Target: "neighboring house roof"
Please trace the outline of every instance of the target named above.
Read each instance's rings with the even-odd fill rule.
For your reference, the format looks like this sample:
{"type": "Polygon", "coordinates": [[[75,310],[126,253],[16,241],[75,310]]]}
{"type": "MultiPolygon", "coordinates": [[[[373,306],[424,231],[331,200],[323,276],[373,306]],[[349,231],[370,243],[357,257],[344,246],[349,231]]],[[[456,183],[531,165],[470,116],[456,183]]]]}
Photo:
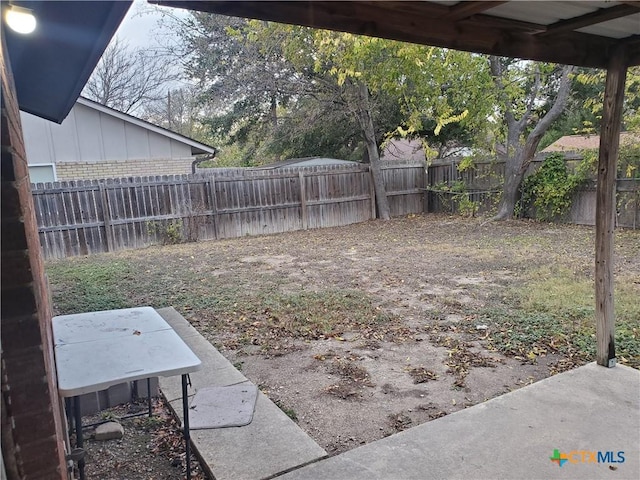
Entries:
{"type": "Polygon", "coordinates": [[[80,97],[69,114],[60,125],[21,111],[21,116],[28,161],[29,165],[88,162],[186,159],[201,154],[215,154],[214,148],[192,139],[87,99],[80,97]]]}
{"type": "Polygon", "coordinates": [[[128,114],[116,110],[84,97],[79,97],[77,103],[83,105],[124,121],[172,139],[190,146],[193,155],[204,154],[208,153],[212,154],[216,152],[215,148],[197,141],[193,139],[156,125],[128,114]]]}
{"type": "Polygon", "coordinates": [[[22,110],[60,124],[68,114],[132,2],[131,0],[117,1],[66,2],[60,1],[25,1],[13,0],[10,4],[30,9],[38,21],[34,34],[22,35],[2,26],[15,83],[19,106],[22,110]]]}
{"type": "Polygon", "coordinates": [[[262,166],[257,168],[264,169],[274,169],[286,167],[305,167],[331,165],[357,165],[358,162],[336,159],[320,157],[304,157],[306,158],[289,159],[262,166]]]}
{"type": "MultiPolygon", "coordinates": [[[[583,150],[599,150],[600,136],[593,134],[591,135],[568,135],[562,137],[541,151],[544,153],[557,152],[577,152],[583,150]]],[[[633,143],[640,142],[640,136],[638,133],[630,132],[622,132],[620,135],[620,143],[633,143]]]]}
{"type": "Polygon", "coordinates": [[[426,161],[426,157],[424,151],[422,143],[420,140],[405,139],[392,139],[386,144],[381,153],[381,160],[389,161],[400,160],[407,160],[426,161]]]}

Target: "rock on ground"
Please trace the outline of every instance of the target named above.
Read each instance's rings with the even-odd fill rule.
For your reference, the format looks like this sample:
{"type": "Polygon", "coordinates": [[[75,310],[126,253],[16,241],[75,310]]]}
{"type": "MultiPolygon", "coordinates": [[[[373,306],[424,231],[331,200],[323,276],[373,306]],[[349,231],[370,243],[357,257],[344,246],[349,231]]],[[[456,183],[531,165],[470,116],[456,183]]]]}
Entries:
{"type": "Polygon", "coordinates": [[[121,439],[124,434],[124,429],[122,425],[116,422],[108,422],[98,426],[95,431],[95,440],[104,441],[114,439],[121,439]]]}

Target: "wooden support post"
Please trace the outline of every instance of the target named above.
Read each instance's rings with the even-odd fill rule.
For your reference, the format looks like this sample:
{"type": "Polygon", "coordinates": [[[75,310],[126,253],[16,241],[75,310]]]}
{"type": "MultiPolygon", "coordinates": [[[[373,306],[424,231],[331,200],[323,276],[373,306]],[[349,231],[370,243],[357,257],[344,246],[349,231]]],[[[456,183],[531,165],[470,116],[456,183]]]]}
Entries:
{"type": "Polygon", "coordinates": [[[113,243],[113,226],[112,228],[110,209],[105,185],[100,182],[99,187],[102,204],[103,218],[105,230],[105,235],[107,250],[108,253],[114,250],[113,243]]]}
{"type": "Polygon", "coordinates": [[[627,67],[624,48],[618,48],[611,57],[607,73],[600,139],[596,197],[596,232],[595,277],[597,364],[607,367],[614,367],[616,362],[615,351],[615,328],[613,286],[613,246],[615,222],[615,192],[617,163],[625,83],[627,67]]]}
{"type": "Polygon", "coordinates": [[[302,228],[307,231],[308,228],[308,214],[306,194],[306,187],[304,175],[302,170],[299,171],[300,192],[301,206],[301,210],[302,228]]]}

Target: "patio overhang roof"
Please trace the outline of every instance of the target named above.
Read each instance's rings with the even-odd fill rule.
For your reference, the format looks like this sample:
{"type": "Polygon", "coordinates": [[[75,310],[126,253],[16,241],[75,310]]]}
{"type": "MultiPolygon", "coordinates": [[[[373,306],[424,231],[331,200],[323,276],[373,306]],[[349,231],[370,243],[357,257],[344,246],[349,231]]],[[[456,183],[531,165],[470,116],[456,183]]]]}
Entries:
{"type": "Polygon", "coordinates": [[[629,65],[640,65],[640,2],[624,1],[551,1],[546,2],[512,1],[241,1],[206,1],[150,0],[151,3],[213,13],[300,25],[488,54],[589,67],[606,68],[613,51],[621,45],[625,48],[629,65]]]}
{"type": "Polygon", "coordinates": [[[60,124],[68,114],[131,4],[133,0],[113,1],[13,1],[2,3],[3,18],[6,9],[13,5],[30,9],[36,18],[37,26],[35,32],[26,35],[17,33],[2,25],[15,84],[19,106],[21,110],[60,124]]]}

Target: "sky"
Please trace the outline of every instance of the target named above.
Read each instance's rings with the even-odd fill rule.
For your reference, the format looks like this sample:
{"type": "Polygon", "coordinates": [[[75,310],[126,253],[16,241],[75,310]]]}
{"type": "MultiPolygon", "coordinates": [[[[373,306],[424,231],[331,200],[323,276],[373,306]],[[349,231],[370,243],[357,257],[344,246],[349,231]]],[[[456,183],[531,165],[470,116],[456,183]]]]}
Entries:
{"type": "Polygon", "coordinates": [[[176,15],[187,15],[185,10],[166,7],[161,7],[147,3],[146,0],[134,0],[128,12],[116,33],[119,38],[128,42],[131,47],[152,47],[158,45],[158,37],[171,34],[170,30],[161,24],[162,16],[162,12],[171,12],[176,15]]]}
{"type": "MultiPolygon", "coordinates": [[[[163,19],[163,12],[168,12],[177,17],[185,17],[189,14],[187,10],[167,7],[160,7],[156,5],[149,4],[146,0],[133,0],[133,3],[125,16],[112,40],[112,43],[116,38],[121,41],[125,41],[131,49],[144,48],[157,49],[162,50],[162,45],[170,44],[171,38],[176,38],[171,29],[166,26],[167,18],[163,19]]],[[[168,83],[168,89],[180,88],[189,83],[185,78],[168,83]]],[[[176,64],[173,68],[180,68],[176,64]]]]}

